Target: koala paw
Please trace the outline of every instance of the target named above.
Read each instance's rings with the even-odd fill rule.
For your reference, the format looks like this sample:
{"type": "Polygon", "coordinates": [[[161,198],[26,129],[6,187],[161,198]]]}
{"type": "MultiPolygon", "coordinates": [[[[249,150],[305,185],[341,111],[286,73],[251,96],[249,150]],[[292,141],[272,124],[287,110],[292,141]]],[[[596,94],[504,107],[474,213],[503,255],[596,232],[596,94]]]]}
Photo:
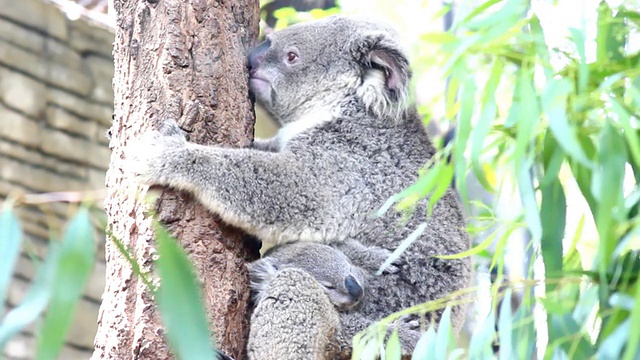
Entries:
{"type": "Polygon", "coordinates": [[[162,135],[169,137],[175,137],[180,139],[185,140],[185,134],[184,132],[175,121],[171,120],[166,120],[162,121],[161,120],[158,130],[162,135]]]}
{"type": "Polygon", "coordinates": [[[158,130],[153,130],[143,134],[140,138],[133,141],[125,150],[127,158],[125,165],[124,171],[132,175],[139,184],[150,185],[160,185],[167,184],[169,180],[167,176],[174,170],[171,161],[179,158],[178,153],[186,147],[187,143],[182,131],[176,123],[172,121],[164,121],[158,130]]]}
{"type": "Polygon", "coordinates": [[[419,318],[415,315],[406,315],[399,318],[398,323],[410,330],[419,330],[420,328],[420,323],[419,318]]]}
{"type": "MultiPolygon", "coordinates": [[[[382,274],[394,274],[399,273],[405,263],[402,259],[398,258],[390,264],[382,269],[382,274]]],[[[382,264],[391,256],[392,252],[386,249],[378,249],[378,255],[381,260],[382,258],[382,264]]]]}

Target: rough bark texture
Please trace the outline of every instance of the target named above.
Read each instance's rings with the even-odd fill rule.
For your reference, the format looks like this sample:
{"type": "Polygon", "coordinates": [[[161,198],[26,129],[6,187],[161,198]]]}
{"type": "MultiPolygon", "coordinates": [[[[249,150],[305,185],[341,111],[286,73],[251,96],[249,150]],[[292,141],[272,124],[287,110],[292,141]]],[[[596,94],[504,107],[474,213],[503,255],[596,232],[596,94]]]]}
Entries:
{"type": "MultiPolygon", "coordinates": [[[[113,151],[106,181],[108,192],[105,207],[109,220],[109,231],[133,250],[139,263],[148,271],[155,255],[151,219],[146,212],[143,197],[136,194],[139,189],[122,170],[127,142],[165,118],[175,118],[189,134],[192,142],[244,147],[250,144],[253,132],[253,110],[248,95],[245,55],[257,36],[259,15],[258,0],[225,1],[221,0],[116,0],[117,23],[114,50],[115,72],[114,78],[115,112],[110,145],[113,151]]],[[[243,242],[241,233],[222,224],[188,195],[164,189],[158,201],[157,209],[160,220],[169,226],[193,260],[203,285],[203,291],[217,345],[226,353],[238,359],[242,359],[249,326],[245,316],[248,301],[247,276],[244,261],[258,256],[254,248],[243,242]]],[[[108,240],[106,249],[107,269],[107,282],[99,317],[99,327],[92,359],[167,359],[172,357],[163,337],[163,329],[152,298],[112,242],[108,240]]]]}

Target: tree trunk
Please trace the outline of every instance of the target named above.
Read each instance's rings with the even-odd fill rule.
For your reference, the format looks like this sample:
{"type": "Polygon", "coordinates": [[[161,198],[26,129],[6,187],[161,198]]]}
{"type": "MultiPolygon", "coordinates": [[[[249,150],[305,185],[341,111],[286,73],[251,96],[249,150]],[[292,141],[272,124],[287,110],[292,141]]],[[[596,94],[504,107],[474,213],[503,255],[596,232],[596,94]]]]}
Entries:
{"type": "MultiPolygon", "coordinates": [[[[139,190],[128,174],[122,172],[126,143],[166,118],[176,119],[189,134],[190,140],[199,143],[247,146],[251,143],[254,115],[248,92],[245,54],[258,34],[259,0],[161,0],[115,0],[117,17],[114,50],[115,72],[114,80],[115,108],[111,145],[113,151],[106,181],[108,192],[105,204],[111,235],[130,247],[144,271],[150,271],[155,253],[151,218],[145,211],[144,198],[135,194],[139,190]]],[[[176,235],[194,263],[203,286],[204,303],[209,312],[210,322],[217,346],[225,353],[239,359],[243,358],[248,329],[246,314],[248,299],[248,279],[244,261],[258,257],[257,251],[242,241],[242,233],[224,225],[189,195],[164,189],[157,203],[158,216],[176,235]]],[[[167,359],[172,357],[163,335],[162,325],[150,294],[111,241],[106,241],[107,282],[99,317],[99,326],[92,359],[167,359]]]]}

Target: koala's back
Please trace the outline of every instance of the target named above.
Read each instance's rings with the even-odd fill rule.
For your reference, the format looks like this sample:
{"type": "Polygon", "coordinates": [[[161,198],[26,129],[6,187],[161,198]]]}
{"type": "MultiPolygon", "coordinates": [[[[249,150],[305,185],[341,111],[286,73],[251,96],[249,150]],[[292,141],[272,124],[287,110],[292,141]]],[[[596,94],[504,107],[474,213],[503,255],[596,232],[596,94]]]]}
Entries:
{"type": "MultiPolygon", "coordinates": [[[[327,124],[293,141],[288,151],[307,159],[311,169],[332,169],[319,175],[333,189],[333,193],[327,195],[327,204],[337,204],[330,209],[323,209],[334,213],[326,217],[327,221],[336,221],[335,227],[340,229],[339,237],[356,240],[367,246],[379,247],[392,251],[425,221],[427,230],[402,254],[399,271],[374,277],[371,271],[367,280],[368,292],[359,311],[366,316],[376,319],[410,306],[442,297],[448,293],[468,286],[471,275],[471,259],[453,260],[441,260],[433,256],[459,253],[469,249],[471,240],[465,230],[465,220],[457,198],[452,190],[448,190],[435,206],[431,215],[427,218],[426,201],[419,203],[409,217],[390,208],[381,218],[374,215],[390,197],[414,183],[425,163],[434,155],[435,151],[418,116],[411,112],[395,123],[386,123],[373,118],[347,118],[327,124]]],[[[464,315],[461,307],[453,308],[454,326],[460,329],[464,315]]],[[[367,267],[354,261],[355,265],[367,267]]]]}

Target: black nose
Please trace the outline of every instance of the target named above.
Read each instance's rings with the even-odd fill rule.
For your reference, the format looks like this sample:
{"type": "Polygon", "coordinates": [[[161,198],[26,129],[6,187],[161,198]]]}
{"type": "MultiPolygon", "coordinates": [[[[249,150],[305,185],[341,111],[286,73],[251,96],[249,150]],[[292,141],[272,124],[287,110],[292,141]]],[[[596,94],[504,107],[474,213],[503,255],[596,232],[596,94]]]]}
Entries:
{"type": "Polygon", "coordinates": [[[263,60],[265,55],[271,44],[269,40],[266,40],[260,44],[249,53],[248,58],[248,63],[251,70],[256,69],[260,65],[263,60]]]}
{"type": "Polygon", "coordinates": [[[356,279],[353,276],[349,275],[345,278],[345,287],[347,290],[350,296],[352,296],[354,300],[359,301],[363,295],[363,289],[356,279]]]}

